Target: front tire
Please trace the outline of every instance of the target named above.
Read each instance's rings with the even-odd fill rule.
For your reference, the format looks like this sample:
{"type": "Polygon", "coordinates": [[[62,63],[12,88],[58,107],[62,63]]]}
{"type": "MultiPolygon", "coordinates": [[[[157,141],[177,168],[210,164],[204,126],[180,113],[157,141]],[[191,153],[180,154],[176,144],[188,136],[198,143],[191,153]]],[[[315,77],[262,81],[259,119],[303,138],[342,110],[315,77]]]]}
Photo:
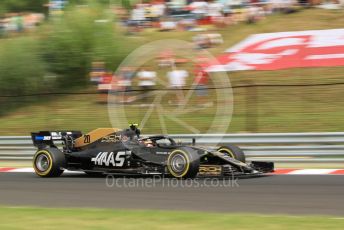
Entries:
{"type": "Polygon", "coordinates": [[[178,148],[170,153],[167,162],[167,167],[168,171],[173,177],[181,179],[194,178],[197,174],[199,170],[200,160],[198,153],[194,150],[190,148],[178,148]]]}
{"type": "Polygon", "coordinates": [[[225,154],[231,157],[244,163],[246,162],[245,154],[244,153],[239,147],[232,145],[223,145],[225,146],[220,146],[217,151],[225,154]]]}
{"type": "Polygon", "coordinates": [[[64,171],[63,169],[66,165],[64,153],[59,150],[60,149],[54,148],[48,148],[46,149],[42,149],[37,151],[34,157],[33,162],[33,167],[35,171],[36,174],[41,177],[56,177],[60,176],[63,172],[64,171]]]}

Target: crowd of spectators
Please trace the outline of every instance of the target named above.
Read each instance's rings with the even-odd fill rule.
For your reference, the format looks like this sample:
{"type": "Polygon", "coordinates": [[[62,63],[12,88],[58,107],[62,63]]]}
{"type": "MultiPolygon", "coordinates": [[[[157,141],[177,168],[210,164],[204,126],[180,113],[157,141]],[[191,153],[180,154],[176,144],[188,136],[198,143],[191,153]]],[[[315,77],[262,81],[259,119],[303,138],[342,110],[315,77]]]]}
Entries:
{"type": "MultiPolygon", "coordinates": [[[[330,1],[314,0],[206,0],[200,0],[174,1],[154,0],[149,3],[141,3],[134,5],[132,10],[128,12],[124,10],[118,10],[122,23],[127,26],[129,33],[138,32],[145,28],[150,27],[156,28],[162,31],[177,30],[187,30],[196,31],[201,30],[200,25],[212,24],[218,27],[235,24],[241,22],[254,23],[265,18],[266,15],[272,14],[277,12],[288,13],[294,12],[300,7],[316,5],[330,1]]],[[[333,0],[332,3],[340,4],[342,0],[333,0]]]]}
{"type": "Polygon", "coordinates": [[[40,13],[9,13],[0,18],[0,33],[1,35],[5,35],[11,33],[15,33],[22,32],[28,30],[34,29],[37,25],[41,24],[44,20],[45,18],[44,14],[40,13]]]}
{"type": "Polygon", "coordinates": [[[168,103],[172,105],[181,105],[185,103],[185,89],[190,89],[195,91],[194,94],[196,97],[196,103],[202,106],[206,104],[207,97],[208,73],[199,65],[195,65],[195,68],[193,72],[189,72],[184,62],[177,62],[178,58],[171,53],[169,57],[170,62],[169,65],[160,66],[159,62],[152,66],[143,66],[136,68],[129,66],[121,67],[116,73],[106,70],[104,62],[93,62],[92,69],[90,75],[90,79],[97,87],[99,95],[99,102],[107,104],[109,91],[115,99],[116,103],[127,104],[133,103],[142,106],[149,106],[153,103],[154,99],[153,91],[156,89],[167,89],[170,93],[168,103]],[[154,69],[161,69],[158,72],[154,69]]]}

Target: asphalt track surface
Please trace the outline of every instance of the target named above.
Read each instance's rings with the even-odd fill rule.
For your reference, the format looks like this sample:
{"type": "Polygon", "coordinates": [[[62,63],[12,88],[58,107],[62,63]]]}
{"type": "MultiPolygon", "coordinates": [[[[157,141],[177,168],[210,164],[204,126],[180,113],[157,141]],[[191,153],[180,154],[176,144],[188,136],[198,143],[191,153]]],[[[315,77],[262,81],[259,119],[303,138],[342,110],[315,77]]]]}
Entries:
{"type": "Polygon", "coordinates": [[[32,173],[0,173],[0,205],[21,206],[66,207],[86,207],[128,209],[151,209],[174,210],[184,210],[226,212],[278,214],[299,214],[344,215],[344,176],[338,175],[275,175],[257,178],[241,179],[225,183],[200,179],[193,185],[171,179],[156,179],[154,184],[152,178],[131,178],[123,177],[109,178],[107,186],[105,177],[92,177],[82,174],[71,174],[56,178],[40,178],[32,173]]]}

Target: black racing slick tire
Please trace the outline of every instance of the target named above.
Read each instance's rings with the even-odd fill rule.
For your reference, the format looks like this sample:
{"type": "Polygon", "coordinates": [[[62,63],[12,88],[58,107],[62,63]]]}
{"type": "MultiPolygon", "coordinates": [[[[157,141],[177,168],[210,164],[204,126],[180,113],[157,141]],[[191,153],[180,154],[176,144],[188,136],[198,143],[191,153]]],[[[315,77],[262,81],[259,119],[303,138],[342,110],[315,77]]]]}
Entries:
{"type": "Polygon", "coordinates": [[[245,154],[244,153],[239,147],[232,145],[222,145],[224,146],[220,146],[217,151],[222,153],[226,154],[232,158],[233,158],[244,163],[246,162],[245,154]]]}
{"type": "Polygon", "coordinates": [[[197,174],[199,171],[200,162],[200,158],[197,152],[194,150],[190,148],[179,148],[174,150],[169,154],[167,162],[167,167],[168,171],[173,177],[181,179],[194,178],[195,178],[197,174]]]}
{"type": "Polygon", "coordinates": [[[33,166],[36,174],[41,177],[57,177],[61,175],[63,173],[66,163],[65,157],[63,152],[56,148],[46,148],[48,149],[44,149],[38,150],[34,156],[33,162],[33,166]]]}

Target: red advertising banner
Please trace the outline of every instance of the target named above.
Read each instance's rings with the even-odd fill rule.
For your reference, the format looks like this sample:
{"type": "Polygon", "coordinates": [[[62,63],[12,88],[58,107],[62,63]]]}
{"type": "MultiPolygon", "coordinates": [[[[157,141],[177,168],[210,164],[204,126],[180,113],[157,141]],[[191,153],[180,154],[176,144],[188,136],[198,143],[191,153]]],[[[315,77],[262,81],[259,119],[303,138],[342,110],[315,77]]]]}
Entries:
{"type": "Polygon", "coordinates": [[[307,31],[285,32],[258,34],[252,35],[228,50],[218,58],[219,63],[215,64],[210,64],[207,69],[209,71],[227,71],[250,70],[273,70],[302,67],[315,67],[344,66],[344,29],[334,29],[330,30],[317,30],[307,31]]]}

